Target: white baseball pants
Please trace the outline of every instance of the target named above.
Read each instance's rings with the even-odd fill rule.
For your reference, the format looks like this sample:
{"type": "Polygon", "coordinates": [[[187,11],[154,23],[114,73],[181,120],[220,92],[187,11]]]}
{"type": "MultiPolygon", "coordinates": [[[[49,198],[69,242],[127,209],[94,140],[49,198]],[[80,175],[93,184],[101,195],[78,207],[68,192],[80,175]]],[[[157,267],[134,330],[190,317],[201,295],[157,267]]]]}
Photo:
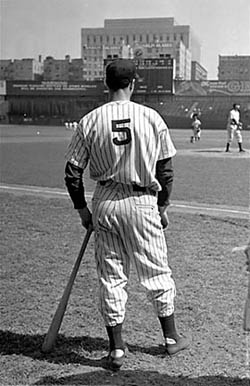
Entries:
{"type": "Polygon", "coordinates": [[[106,326],[114,326],[124,321],[127,297],[126,286],[129,277],[131,261],[135,266],[140,282],[145,288],[149,299],[153,304],[156,314],[162,317],[170,315],[174,312],[175,285],[171,270],[168,265],[167,252],[167,247],[158,211],[156,195],[151,193],[135,192],[131,186],[110,182],[103,186],[98,183],[92,201],[92,212],[95,235],[95,254],[99,284],[99,307],[106,326]]]}
{"type": "Polygon", "coordinates": [[[234,134],[238,143],[242,143],[242,137],[241,130],[238,130],[236,126],[229,126],[227,129],[228,138],[227,139],[228,143],[232,143],[234,136],[234,134]]]}

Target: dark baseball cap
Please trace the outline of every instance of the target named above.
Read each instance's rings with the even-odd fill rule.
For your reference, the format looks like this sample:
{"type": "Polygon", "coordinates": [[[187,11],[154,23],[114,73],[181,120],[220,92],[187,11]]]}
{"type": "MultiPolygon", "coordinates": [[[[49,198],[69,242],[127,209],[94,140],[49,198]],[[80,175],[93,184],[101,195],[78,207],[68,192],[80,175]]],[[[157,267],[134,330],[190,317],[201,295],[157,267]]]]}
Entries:
{"type": "Polygon", "coordinates": [[[136,67],[134,62],[130,59],[118,59],[109,63],[106,68],[106,83],[109,88],[113,90],[116,90],[126,88],[133,79],[137,79],[138,75],[136,71],[136,67]]]}

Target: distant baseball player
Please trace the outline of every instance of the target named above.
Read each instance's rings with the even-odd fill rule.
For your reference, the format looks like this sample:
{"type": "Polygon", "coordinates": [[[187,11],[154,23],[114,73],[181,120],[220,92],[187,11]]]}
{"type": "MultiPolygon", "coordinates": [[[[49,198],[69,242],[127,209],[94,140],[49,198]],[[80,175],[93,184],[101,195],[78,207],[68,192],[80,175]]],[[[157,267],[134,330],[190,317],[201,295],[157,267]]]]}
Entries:
{"type": "Polygon", "coordinates": [[[229,149],[235,134],[236,140],[237,138],[239,148],[239,152],[243,152],[245,151],[242,147],[242,136],[241,131],[243,127],[242,123],[240,120],[240,105],[236,103],[235,103],[230,111],[228,116],[227,127],[227,141],[226,150],[224,151],[228,152],[230,151],[229,149]]]}
{"type": "Polygon", "coordinates": [[[77,128],[78,123],[75,121],[73,121],[72,125],[74,132],[77,128]]]}
{"type": "Polygon", "coordinates": [[[191,123],[192,129],[192,133],[193,131],[191,138],[190,137],[190,142],[193,143],[199,140],[200,140],[201,136],[201,122],[198,117],[198,114],[196,113],[194,113],[192,117],[192,125],[191,123]]]}
{"type": "MultiPolygon", "coordinates": [[[[167,211],[173,180],[172,158],[176,153],[167,125],[155,110],[130,101],[137,75],[134,63],[128,59],[117,59],[106,66],[106,81],[111,101],[84,116],[80,121],[69,146],[66,158],[65,179],[70,196],[85,228],[93,224],[95,235],[95,255],[100,288],[99,293],[100,309],[106,328],[109,340],[108,366],[115,371],[122,366],[125,356],[125,346],[122,336],[122,328],[125,316],[127,297],[126,286],[129,278],[130,264],[134,262],[140,282],[144,287],[159,319],[165,340],[167,354],[173,355],[188,347],[191,338],[178,335],[175,325],[174,312],[175,285],[168,262],[166,240],[163,234],[169,223],[167,211]],[[98,182],[92,200],[92,214],[89,210],[84,195],[83,172],[89,162],[90,177],[98,182]]],[[[136,310],[138,325],[140,325],[140,310],[136,310]]]]}

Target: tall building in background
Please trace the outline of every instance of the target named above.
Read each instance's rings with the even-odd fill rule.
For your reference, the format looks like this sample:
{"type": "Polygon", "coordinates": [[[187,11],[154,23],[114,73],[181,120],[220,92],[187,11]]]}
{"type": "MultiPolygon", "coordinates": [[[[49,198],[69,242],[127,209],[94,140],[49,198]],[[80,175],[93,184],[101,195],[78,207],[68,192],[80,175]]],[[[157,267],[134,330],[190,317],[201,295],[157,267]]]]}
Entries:
{"type": "Polygon", "coordinates": [[[65,59],[55,59],[51,56],[46,57],[44,61],[44,73],[43,77],[45,81],[56,80],[61,80],[68,81],[72,80],[77,81],[83,81],[83,61],[81,58],[71,59],[69,55],[65,55],[65,59]]]}
{"type": "Polygon", "coordinates": [[[196,81],[207,80],[207,70],[199,63],[195,61],[192,61],[191,64],[191,80],[196,81]]]}
{"type": "Polygon", "coordinates": [[[218,80],[244,80],[249,81],[250,79],[250,56],[243,56],[239,55],[229,56],[219,55],[218,78],[218,80]]]}
{"type": "Polygon", "coordinates": [[[9,60],[0,60],[0,79],[11,80],[40,80],[43,73],[43,65],[41,55],[38,60],[32,58],[28,58],[9,60]]]}
{"type": "Polygon", "coordinates": [[[191,29],[189,25],[178,25],[173,18],[148,18],[126,19],[108,19],[104,21],[104,28],[81,28],[81,56],[84,62],[84,80],[93,80],[103,78],[103,63],[104,59],[120,57],[139,58],[157,58],[170,57],[174,59],[175,63],[175,75],[176,79],[180,79],[187,80],[191,79],[191,62],[194,61],[200,63],[201,53],[201,45],[191,29]]]}
{"type": "Polygon", "coordinates": [[[13,63],[11,59],[7,59],[3,60],[4,59],[0,60],[0,80],[11,80],[12,78],[12,63],[13,63]]]}

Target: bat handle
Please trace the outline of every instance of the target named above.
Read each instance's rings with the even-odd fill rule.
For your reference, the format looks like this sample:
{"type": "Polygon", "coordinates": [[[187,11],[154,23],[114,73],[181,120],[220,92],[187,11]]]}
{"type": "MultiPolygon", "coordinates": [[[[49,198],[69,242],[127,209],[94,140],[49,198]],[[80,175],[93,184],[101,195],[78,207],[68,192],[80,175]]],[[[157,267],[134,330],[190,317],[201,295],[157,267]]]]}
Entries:
{"type": "Polygon", "coordinates": [[[248,268],[247,267],[248,275],[248,291],[247,296],[249,300],[250,298],[250,241],[248,245],[247,245],[245,249],[245,253],[247,258],[248,268]]]}

